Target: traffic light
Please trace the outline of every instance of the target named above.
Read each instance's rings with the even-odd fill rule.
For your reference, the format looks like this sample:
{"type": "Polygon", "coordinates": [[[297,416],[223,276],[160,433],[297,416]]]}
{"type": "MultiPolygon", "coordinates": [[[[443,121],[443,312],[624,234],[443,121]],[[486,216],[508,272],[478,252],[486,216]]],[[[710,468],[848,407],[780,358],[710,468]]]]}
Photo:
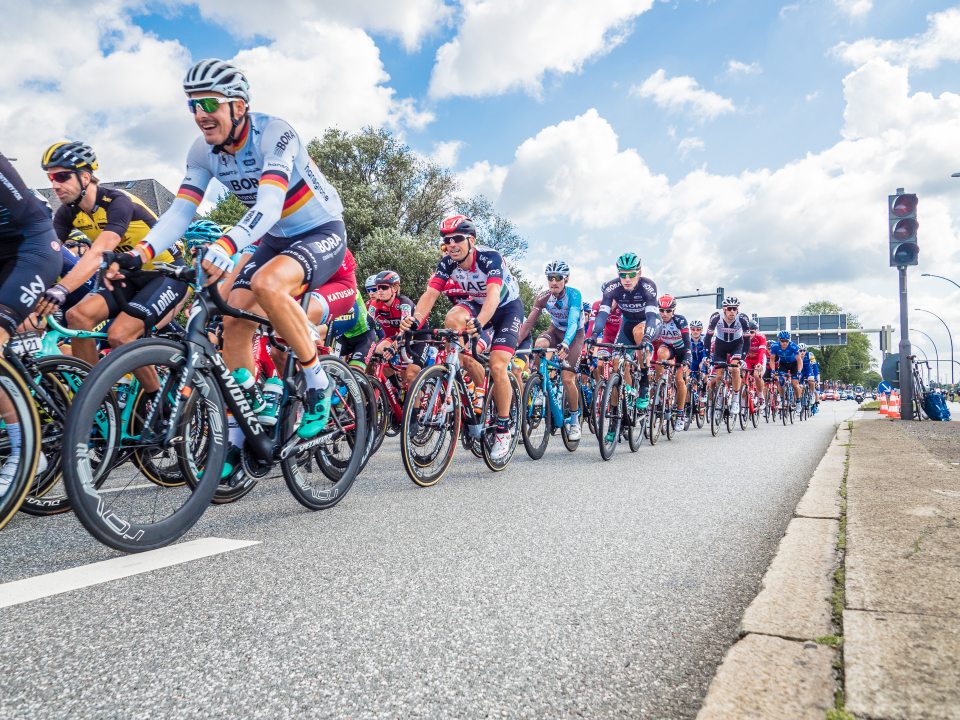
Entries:
{"type": "Polygon", "coordinates": [[[721,287],[718,287],[717,290],[716,309],[722,309],[722,304],[724,297],[725,288],[721,287]]]}
{"type": "Polygon", "coordinates": [[[890,259],[890,267],[917,265],[919,252],[917,241],[918,222],[916,218],[917,212],[918,199],[916,194],[904,194],[902,189],[898,189],[898,195],[888,196],[890,259]]]}

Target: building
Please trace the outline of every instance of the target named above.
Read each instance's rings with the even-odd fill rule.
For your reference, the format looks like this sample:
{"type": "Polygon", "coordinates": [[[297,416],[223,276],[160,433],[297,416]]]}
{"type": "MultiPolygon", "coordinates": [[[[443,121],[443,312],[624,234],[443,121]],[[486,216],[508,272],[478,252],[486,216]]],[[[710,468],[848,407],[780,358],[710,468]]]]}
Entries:
{"type": "MultiPolygon", "coordinates": [[[[100,182],[101,187],[124,190],[137,197],[147,205],[158,217],[169,208],[175,198],[174,194],[157,181],[153,179],[110,182],[100,182]]],[[[61,204],[51,187],[35,189],[48,200],[55,214],[61,204]]]]}

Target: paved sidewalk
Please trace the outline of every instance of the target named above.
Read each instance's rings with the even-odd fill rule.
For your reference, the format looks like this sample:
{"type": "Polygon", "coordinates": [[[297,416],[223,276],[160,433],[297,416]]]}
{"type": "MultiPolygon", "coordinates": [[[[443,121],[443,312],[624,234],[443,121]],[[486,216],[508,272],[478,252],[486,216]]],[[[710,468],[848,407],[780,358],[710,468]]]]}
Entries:
{"type": "Polygon", "coordinates": [[[960,422],[907,424],[895,421],[856,421],[850,449],[847,494],[846,604],[843,615],[846,709],[857,717],[877,720],[960,719],[960,490],[960,422]]]}

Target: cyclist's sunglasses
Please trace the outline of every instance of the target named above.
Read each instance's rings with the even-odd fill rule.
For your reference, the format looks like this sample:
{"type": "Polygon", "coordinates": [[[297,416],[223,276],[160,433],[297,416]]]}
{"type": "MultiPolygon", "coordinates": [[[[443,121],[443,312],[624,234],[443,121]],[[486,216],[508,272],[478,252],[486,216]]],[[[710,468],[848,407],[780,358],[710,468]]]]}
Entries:
{"type": "Polygon", "coordinates": [[[637,271],[627,272],[622,271],[618,273],[620,278],[633,278],[637,277],[638,273],[637,271]]]}
{"type": "Polygon", "coordinates": [[[564,280],[564,276],[560,275],[547,275],[547,280],[550,281],[556,282],[560,282],[564,280]]]}
{"type": "Polygon", "coordinates": [[[66,248],[71,249],[77,248],[80,244],[76,242],[67,242],[63,244],[66,248]]]}
{"type": "Polygon", "coordinates": [[[672,309],[666,309],[662,308],[658,310],[661,314],[665,314],[672,313],[675,311],[672,309]]]}
{"type": "Polygon", "coordinates": [[[56,182],[61,184],[66,182],[74,175],[74,171],[61,171],[53,173],[47,173],[49,179],[56,182]]]}
{"type": "Polygon", "coordinates": [[[392,288],[392,285],[388,284],[378,284],[376,290],[381,291],[388,290],[392,288]]]}
{"type": "Polygon", "coordinates": [[[202,98],[194,98],[188,99],[188,106],[191,113],[195,114],[197,106],[206,113],[212,113],[217,111],[221,104],[236,102],[239,98],[225,98],[206,97],[202,98]]]}
{"type": "Polygon", "coordinates": [[[448,235],[443,237],[444,241],[449,244],[450,242],[457,243],[462,243],[467,241],[471,236],[461,234],[456,235],[448,235]]]}

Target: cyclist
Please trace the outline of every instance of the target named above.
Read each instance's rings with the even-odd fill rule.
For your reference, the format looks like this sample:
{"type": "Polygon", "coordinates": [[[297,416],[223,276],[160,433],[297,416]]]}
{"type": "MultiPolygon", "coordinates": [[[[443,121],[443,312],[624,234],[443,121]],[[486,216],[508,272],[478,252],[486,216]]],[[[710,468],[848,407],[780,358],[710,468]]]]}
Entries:
{"type": "MultiPolygon", "coordinates": [[[[613,344],[618,337],[623,317],[620,308],[614,302],[603,329],[601,344],[613,344]]],[[[597,382],[601,382],[603,375],[603,362],[610,357],[610,351],[605,348],[591,348],[591,355],[597,358],[597,363],[593,371],[593,376],[597,382]]],[[[598,300],[591,305],[590,316],[585,333],[585,337],[592,337],[593,329],[602,302],[598,300]]]]}
{"type": "Polygon", "coordinates": [[[691,373],[696,376],[705,371],[706,357],[706,352],[704,347],[703,332],[703,321],[695,320],[690,323],[691,347],[691,373]]]}
{"type": "Polygon", "coordinates": [[[75,255],[81,257],[90,249],[91,245],[89,238],[77,229],[70,231],[67,241],[62,244],[75,255]]]}
{"type": "MultiPolygon", "coordinates": [[[[795,408],[798,413],[800,409],[800,390],[798,378],[802,368],[802,360],[799,346],[791,341],[791,335],[789,331],[783,330],[778,333],[778,342],[771,345],[770,352],[772,358],[776,358],[777,362],[776,372],[791,373],[790,379],[794,389],[795,408]]],[[[785,395],[785,386],[781,384],[780,389],[781,398],[785,395]]]]}
{"type": "MultiPolygon", "coordinates": [[[[296,356],[304,372],[306,387],[303,417],[296,433],[304,439],[316,436],[327,423],[334,388],[321,365],[308,320],[296,298],[306,291],[321,290],[324,319],[341,316],[353,306],[356,291],[355,264],[348,254],[342,204],[338,194],[318,169],[294,129],[286,122],[270,115],[250,112],[249,84],[243,73],[232,64],[218,59],[203,59],[189,69],[182,86],[202,137],[196,139],[187,156],[186,174],[175,199],[144,243],[122,259],[122,269],[135,269],[175,243],[192,220],[210,182],[218,178],[249,210],[240,221],[207,249],[201,265],[213,283],[235,267],[231,257],[240,249],[260,240],[255,253],[241,271],[228,298],[230,306],[266,316],[296,356]]],[[[255,373],[253,341],[257,323],[225,316],[223,334],[223,359],[232,372],[242,368],[255,373]]],[[[237,457],[244,437],[233,420],[230,429],[231,452],[237,457]]]]}
{"type": "Polygon", "coordinates": [[[803,363],[801,373],[801,378],[808,386],[811,394],[814,400],[812,409],[814,414],[817,412],[818,396],[816,387],[819,381],[819,367],[814,356],[805,343],[800,343],[798,346],[802,356],[803,363]]]}
{"type": "MultiPolygon", "coordinates": [[[[653,341],[659,336],[661,324],[657,302],[657,287],[651,279],[641,276],[641,260],[636,254],[627,252],[617,259],[618,278],[603,284],[601,304],[591,332],[591,341],[595,342],[604,330],[614,302],[620,309],[624,319],[615,341],[620,344],[643,345],[640,360],[642,370],[638,382],[637,408],[644,411],[649,403],[649,385],[648,370],[653,341]]],[[[623,373],[625,385],[630,385],[630,368],[626,366],[623,373]]]]}
{"type": "MultiPolygon", "coordinates": [[[[719,310],[712,314],[708,324],[704,346],[712,348],[710,357],[713,363],[728,364],[731,372],[733,395],[730,411],[735,414],[740,412],[739,395],[741,387],[741,376],[740,367],[741,359],[748,353],[750,346],[750,336],[747,316],[743,313],[739,313],[739,300],[732,296],[724,299],[722,303],[722,314],[719,310]]],[[[716,380],[711,380],[711,390],[716,386],[716,380]]]]}
{"type": "MultiPolygon", "coordinates": [[[[41,163],[61,204],[54,217],[53,224],[60,242],[65,244],[73,229],[79,229],[92,241],[91,248],[57,284],[47,290],[37,308],[40,315],[47,315],[74,300],[77,293],[98,271],[103,251],[130,251],[142,243],[146,235],[157,221],[156,215],[138,198],[122,190],[102,188],[94,173],[99,166],[93,149],[80,142],[61,142],[50,146],[43,155],[41,163]]],[[[104,321],[113,319],[107,330],[109,346],[116,348],[139,338],[145,330],[145,321],[122,312],[112,292],[103,289],[87,294],[65,313],[65,320],[69,328],[91,331],[104,321]]],[[[126,281],[120,291],[131,306],[147,312],[150,325],[161,325],[171,319],[179,302],[186,296],[187,283],[168,278],[132,279],[126,281]]],[[[96,340],[76,338],[71,341],[72,354],[94,366],[100,358],[96,340]]],[[[142,368],[136,374],[146,392],[151,393],[159,390],[158,377],[142,368]]],[[[182,266],[184,261],[177,247],[173,251],[160,254],[154,260],[182,266]]],[[[151,269],[153,264],[147,263],[143,269],[151,269]]]]}
{"type": "Polygon", "coordinates": [[[339,342],[339,356],[348,364],[365,371],[377,344],[377,337],[375,331],[367,324],[368,314],[361,309],[360,301],[357,300],[350,312],[335,319],[331,325],[328,336],[331,346],[334,341],[339,342]]]}
{"type": "MultiPolygon", "coordinates": [[[[447,313],[444,327],[477,333],[489,327],[493,329],[489,364],[491,381],[498,414],[494,445],[490,452],[492,459],[501,461],[510,450],[509,418],[512,390],[507,375],[509,365],[518,344],[518,334],[525,314],[518,285],[501,254],[491,248],[476,243],[476,227],[472,220],[462,215],[445,218],[440,229],[445,253],[418,304],[412,318],[405,318],[400,327],[405,331],[416,323],[422,325],[450,279],[454,280],[468,295],[447,313]]],[[[482,366],[467,352],[461,354],[462,365],[471,378],[483,378],[485,374],[482,366]]]]}
{"type": "MultiPolygon", "coordinates": [[[[692,364],[691,340],[688,322],[684,316],[676,314],[676,300],[670,295],[664,294],[658,300],[660,318],[662,325],[659,337],[653,342],[657,359],[679,365],[675,374],[676,404],[677,409],[675,425],[678,430],[684,428],[683,410],[686,400],[686,375],[692,364]]],[[[659,380],[663,370],[657,366],[654,379],[659,380]]]]}
{"type": "Polygon", "coordinates": [[[759,332],[759,324],[751,319],[748,324],[750,339],[749,349],[744,358],[745,370],[753,373],[759,397],[760,407],[762,409],[764,393],[764,376],[767,365],[767,341],[765,335],[759,332]]]}
{"type": "MultiPolygon", "coordinates": [[[[385,270],[376,276],[377,290],[377,300],[373,301],[374,318],[386,334],[375,350],[389,356],[398,352],[406,365],[402,373],[403,386],[408,387],[423,368],[428,364],[429,346],[425,341],[411,343],[409,354],[405,348],[395,348],[395,344],[399,338],[403,319],[413,316],[415,302],[400,293],[400,275],[393,271],[385,270]]],[[[395,371],[387,365],[384,369],[384,374],[389,377],[395,371]]]]}
{"type": "MultiPolygon", "coordinates": [[[[0,349],[4,346],[20,325],[30,314],[43,293],[56,279],[62,264],[60,246],[47,210],[29,191],[22,179],[7,159],[0,153],[0,349]]],[[[22,444],[22,432],[10,398],[0,388],[0,412],[10,444],[9,455],[0,472],[0,497],[5,495],[16,475],[22,444]]],[[[41,452],[37,473],[46,470],[46,459],[41,452]]]]}
{"type": "Polygon", "coordinates": [[[534,325],[544,310],[551,316],[550,327],[539,335],[534,345],[539,348],[557,347],[557,358],[562,366],[561,378],[571,412],[567,429],[568,438],[573,441],[579,440],[581,436],[579,417],[579,394],[575,379],[575,375],[583,348],[584,336],[582,326],[582,303],[580,291],[568,286],[570,268],[565,261],[548,262],[545,271],[549,288],[537,297],[529,315],[520,328],[519,337],[521,342],[529,336],[534,325]]]}

